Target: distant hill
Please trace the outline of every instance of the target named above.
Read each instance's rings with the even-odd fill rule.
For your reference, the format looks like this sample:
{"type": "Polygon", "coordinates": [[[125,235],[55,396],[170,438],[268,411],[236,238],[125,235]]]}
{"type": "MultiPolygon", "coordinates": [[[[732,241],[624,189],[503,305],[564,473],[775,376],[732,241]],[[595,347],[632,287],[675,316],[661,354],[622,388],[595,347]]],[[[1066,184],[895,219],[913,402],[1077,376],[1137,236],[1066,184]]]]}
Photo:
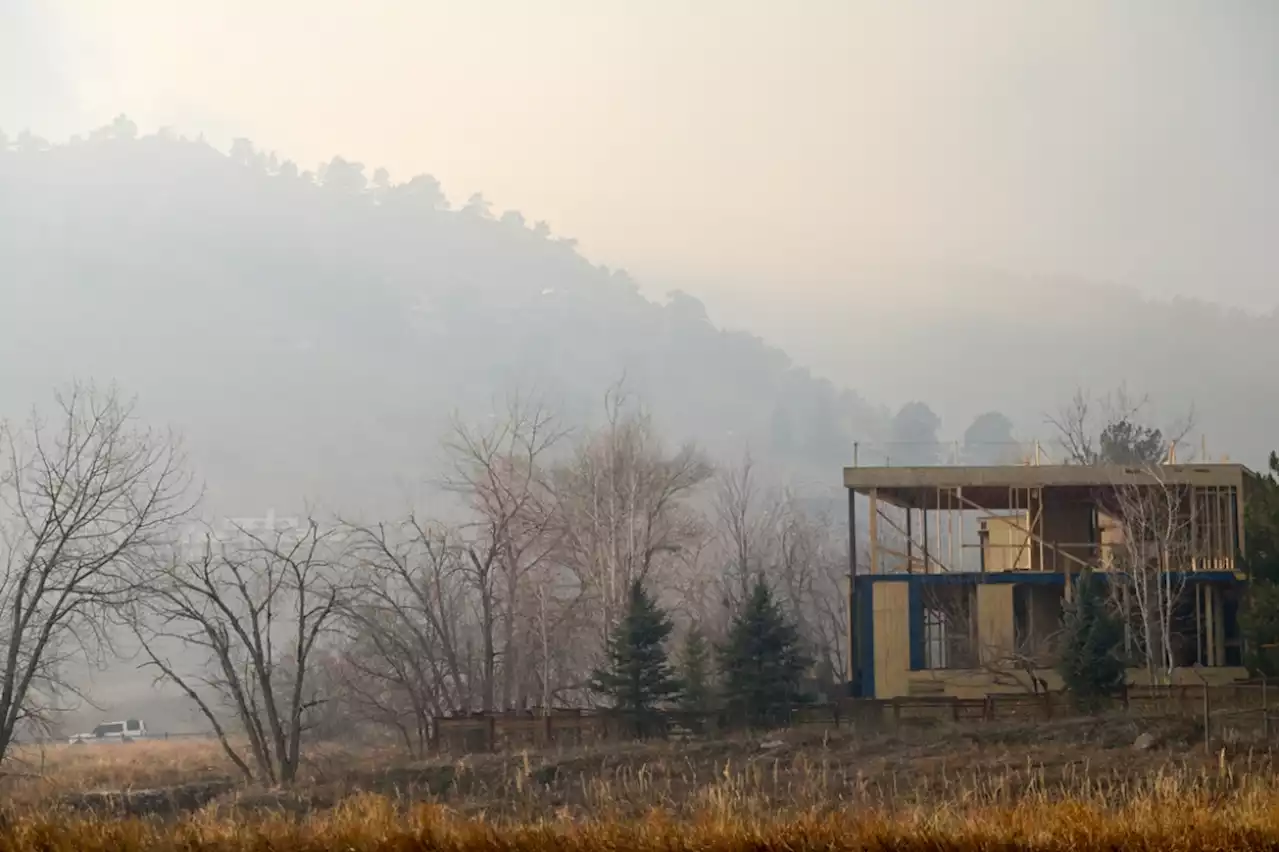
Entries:
{"type": "Polygon", "coordinates": [[[926,400],[943,421],[939,434],[957,438],[975,416],[995,408],[1012,418],[1021,436],[1053,439],[1044,415],[1056,410],[1078,386],[1101,393],[1122,384],[1151,400],[1151,417],[1165,423],[1195,407],[1194,444],[1204,434],[1210,452],[1263,468],[1280,432],[1280,371],[1277,358],[1280,318],[1274,308],[1262,314],[1233,309],[1205,301],[1152,299],[1131,288],[1046,276],[1027,276],[974,267],[900,266],[849,270],[847,281],[825,285],[822,309],[770,311],[765,304],[740,299],[726,317],[739,323],[758,317],[757,330],[815,372],[894,409],[913,399],[926,400]]]}
{"type": "Polygon", "coordinates": [[[144,415],[180,426],[209,488],[209,510],[236,515],[295,510],[303,497],[369,512],[393,512],[427,475],[448,413],[483,418],[495,398],[514,388],[536,389],[556,402],[570,423],[598,415],[605,390],[623,376],[673,441],[692,437],[723,458],[745,447],[809,481],[835,483],[853,442],[893,438],[893,409],[918,399],[942,414],[941,436],[957,439],[974,416],[991,408],[1007,412],[1025,437],[1044,436],[1043,415],[1080,385],[1102,390],[1124,379],[1171,411],[1194,401],[1215,449],[1248,460],[1275,447],[1277,399],[1276,318],[1235,315],[1200,304],[1144,302],[1127,292],[935,270],[851,272],[849,286],[821,304],[788,307],[769,329],[828,382],[752,334],[715,327],[701,301],[678,292],[663,301],[645,298],[627,274],[587,262],[569,241],[514,212],[494,215],[481,195],[453,209],[429,175],[398,183],[339,157],[311,173],[239,140],[228,156],[199,141],[160,135],[142,137],[125,118],[84,138],[53,146],[28,135],[0,139],[0,412],[17,417],[70,377],[113,379],[140,396],[144,415]]]}
{"type": "Polygon", "coordinates": [[[454,408],[471,417],[485,416],[495,398],[514,388],[534,389],[554,400],[571,423],[596,415],[608,387],[625,376],[627,388],[646,401],[672,439],[694,438],[714,452],[733,453],[746,443],[786,464],[833,479],[855,435],[886,429],[889,413],[814,376],[753,335],[714,328],[698,300],[676,293],[664,305],[644,299],[627,275],[588,263],[566,242],[512,213],[493,218],[481,198],[450,211],[434,180],[424,176],[399,185],[366,180],[361,167],[336,159],[314,175],[238,144],[229,157],[200,142],[161,136],[138,138],[125,121],[81,141],[51,147],[29,137],[9,142],[0,158],[0,266],[7,308],[0,315],[0,408],[17,415],[72,376],[114,379],[140,396],[146,414],[181,425],[218,504],[231,513],[295,504],[301,495],[349,503],[385,497],[397,478],[421,476],[446,417],[454,408]]]}

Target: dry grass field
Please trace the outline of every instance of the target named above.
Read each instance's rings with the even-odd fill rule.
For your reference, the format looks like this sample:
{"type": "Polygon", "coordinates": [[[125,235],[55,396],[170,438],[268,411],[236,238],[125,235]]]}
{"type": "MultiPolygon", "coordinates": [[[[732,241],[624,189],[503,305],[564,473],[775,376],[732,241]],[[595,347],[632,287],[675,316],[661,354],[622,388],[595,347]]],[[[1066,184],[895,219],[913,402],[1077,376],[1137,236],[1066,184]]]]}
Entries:
{"type": "Polygon", "coordinates": [[[856,737],[846,732],[794,731],[776,736],[561,752],[482,755],[406,763],[390,753],[320,749],[308,763],[305,780],[293,791],[256,790],[237,785],[215,744],[199,741],[27,749],[17,755],[0,785],[6,804],[0,838],[2,850],[402,850],[425,849],[583,850],[956,849],[1277,849],[1277,766],[1274,748],[1262,737],[1241,737],[1206,754],[1192,721],[1113,718],[926,730],[908,734],[856,737]],[[1150,748],[1134,748],[1137,733],[1151,734],[1150,748]]]}

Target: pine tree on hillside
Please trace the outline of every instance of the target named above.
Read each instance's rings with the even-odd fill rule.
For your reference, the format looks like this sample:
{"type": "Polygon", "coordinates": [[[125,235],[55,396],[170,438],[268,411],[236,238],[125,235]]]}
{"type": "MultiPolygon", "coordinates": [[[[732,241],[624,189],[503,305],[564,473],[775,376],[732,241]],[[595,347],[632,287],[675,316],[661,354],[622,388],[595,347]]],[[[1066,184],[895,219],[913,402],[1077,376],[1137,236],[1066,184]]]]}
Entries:
{"type": "Polygon", "coordinates": [[[711,647],[699,628],[695,626],[687,634],[680,653],[679,670],[682,684],[681,709],[690,713],[706,713],[711,709],[713,698],[711,647]]]}
{"type": "Polygon", "coordinates": [[[1066,606],[1058,668],[1066,689],[1078,706],[1092,712],[1100,708],[1106,700],[1120,692],[1125,680],[1125,666],[1119,652],[1123,639],[1123,624],[1117,615],[1108,608],[1102,580],[1085,571],[1077,581],[1075,602],[1066,606]]]}
{"type": "Polygon", "coordinates": [[[607,658],[605,667],[593,673],[588,687],[608,699],[612,708],[620,713],[634,729],[637,736],[643,736],[654,728],[660,717],[659,706],[676,698],[681,693],[680,684],[668,661],[664,645],[673,628],[671,622],[646,592],[640,582],[636,580],[632,585],[627,613],[609,637],[606,650],[607,658]]]}
{"type": "Polygon", "coordinates": [[[752,726],[785,724],[792,705],[802,700],[799,689],[801,677],[811,662],[801,648],[797,630],[787,619],[762,578],[757,577],[747,602],[735,616],[726,643],[720,650],[725,708],[731,719],[752,726]]]}

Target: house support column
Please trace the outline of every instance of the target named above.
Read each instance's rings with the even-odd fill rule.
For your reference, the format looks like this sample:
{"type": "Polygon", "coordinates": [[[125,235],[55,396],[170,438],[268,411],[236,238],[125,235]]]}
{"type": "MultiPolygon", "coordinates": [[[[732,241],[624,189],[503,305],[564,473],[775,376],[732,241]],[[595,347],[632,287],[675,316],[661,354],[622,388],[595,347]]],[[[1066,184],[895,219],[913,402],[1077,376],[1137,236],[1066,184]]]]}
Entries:
{"type": "Polygon", "coordinates": [[[869,573],[874,574],[880,573],[880,557],[878,545],[878,517],[879,513],[878,500],[878,490],[873,488],[869,493],[869,509],[868,518],[869,528],[868,532],[869,538],[869,573]]]}
{"type": "Polygon", "coordinates": [[[852,489],[846,489],[848,501],[847,507],[849,532],[847,610],[846,626],[847,632],[847,656],[845,669],[847,688],[850,695],[856,695],[856,685],[858,673],[858,654],[856,613],[857,609],[856,588],[856,579],[858,563],[858,548],[856,498],[856,492],[852,489]]]}
{"type": "Polygon", "coordinates": [[[1216,666],[1221,665],[1219,659],[1220,653],[1219,636],[1220,632],[1219,625],[1216,588],[1210,584],[1203,584],[1205,648],[1205,666],[1216,666]]]}

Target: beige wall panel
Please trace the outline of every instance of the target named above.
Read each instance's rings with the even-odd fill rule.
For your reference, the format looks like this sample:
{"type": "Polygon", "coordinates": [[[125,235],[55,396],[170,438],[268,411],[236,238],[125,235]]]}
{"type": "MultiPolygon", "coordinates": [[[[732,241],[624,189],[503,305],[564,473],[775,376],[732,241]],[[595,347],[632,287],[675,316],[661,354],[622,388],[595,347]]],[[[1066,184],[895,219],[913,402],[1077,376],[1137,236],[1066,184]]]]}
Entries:
{"type": "Polygon", "coordinates": [[[980,658],[985,664],[1010,654],[1014,647],[1013,585],[1006,583],[994,584],[980,584],[976,586],[976,605],[977,641],[980,658]]]}
{"type": "Polygon", "coordinates": [[[909,642],[908,584],[903,582],[880,582],[872,585],[872,604],[874,624],[874,670],[876,698],[891,698],[907,694],[907,676],[910,665],[909,642]]]}

